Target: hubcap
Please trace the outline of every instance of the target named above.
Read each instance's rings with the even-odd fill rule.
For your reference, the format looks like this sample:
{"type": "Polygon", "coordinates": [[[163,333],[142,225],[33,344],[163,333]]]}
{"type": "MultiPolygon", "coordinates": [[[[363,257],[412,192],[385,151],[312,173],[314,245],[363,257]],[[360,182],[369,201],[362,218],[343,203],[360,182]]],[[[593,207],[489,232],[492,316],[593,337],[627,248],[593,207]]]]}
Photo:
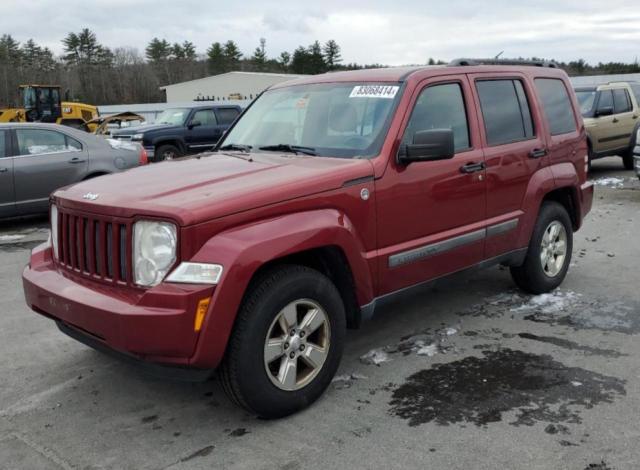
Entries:
{"type": "Polygon", "coordinates": [[[558,221],[553,221],[548,226],[544,232],[542,239],[541,246],[540,259],[544,273],[549,277],[555,277],[562,269],[566,260],[567,246],[567,233],[563,224],[558,221]]]}
{"type": "Polygon", "coordinates": [[[327,315],[320,305],[310,299],[299,299],[288,304],[277,314],[270,327],[265,341],[264,352],[264,363],[267,374],[273,384],[282,390],[293,391],[301,389],[313,380],[319,373],[327,357],[330,345],[330,327],[327,315]]]}

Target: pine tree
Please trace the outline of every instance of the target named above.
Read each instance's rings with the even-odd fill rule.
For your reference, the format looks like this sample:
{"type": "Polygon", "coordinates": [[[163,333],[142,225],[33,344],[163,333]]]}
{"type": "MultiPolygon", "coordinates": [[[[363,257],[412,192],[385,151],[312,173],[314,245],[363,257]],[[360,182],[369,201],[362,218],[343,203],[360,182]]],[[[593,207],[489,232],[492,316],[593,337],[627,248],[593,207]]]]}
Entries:
{"type": "Polygon", "coordinates": [[[145,50],[145,54],[147,58],[150,62],[158,63],[169,59],[173,51],[171,45],[164,39],[160,40],[158,37],[154,37],[147,46],[145,50]]]}
{"type": "Polygon", "coordinates": [[[222,73],[226,71],[226,58],[223,46],[218,42],[214,42],[207,50],[207,62],[209,73],[214,74],[218,74],[222,73]]]}
{"type": "Polygon", "coordinates": [[[242,58],[242,54],[239,49],[237,45],[234,41],[230,40],[223,45],[224,54],[226,61],[226,66],[227,70],[238,70],[240,63],[240,59],[242,58]]]}
{"type": "Polygon", "coordinates": [[[288,52],[284,51],[280,55],[277,61],[279,65],[283,72],[287,72],[289,65],[291,61],[291,56],[288,52]]]}
{"type": "Polygon", "coordinates": [[[96,35],[86,27],[78,34],[71,32],[62,41],[64,48],[65,54],[63,58],[68,65],[110,65],[113,60],[113,55],[109,49],[99,44],[96,35]]]}
{"type": "Polygon", "coordinates": [[[328,70],[335,70],[339,65],[342,60],[340,52],[340,47],[335,40],[331,39],[332,40],[327,41],[323,48],[324,56],[325,63],[328,70]]]}
{"type": "Polygon", "coordinates": [[[327,64],[323,55],[322,50],[320,43],[316,40],[314,43],[309,46],[308,51],[309,56],[308,61],[311,74],[318,74],[326,72],[327,68],[327,64]]]}
{"type": "Polygon", "coordinates": [[[20,43],[14,39],[11,35],[5,34],[0,37],[0,62],[5,63],[13,64],[14,65],[19,63],[21,59],[20,43]]]}
{"type": "Polygon", "coordinates": [[[310,55],[306,48],[299,46],[293,53],[291,58],[290,69],[293,73],[300,74],[305,74],[310,73],[310,55]]]}
{"type": "Polygon", "coordinates": [[[260,42],[260,46],[256,48],[252,57],[251,60],[254,66],[257,71],[264,71],[267,59],[266,54],[266,39],[261,37],[260,42]]]}

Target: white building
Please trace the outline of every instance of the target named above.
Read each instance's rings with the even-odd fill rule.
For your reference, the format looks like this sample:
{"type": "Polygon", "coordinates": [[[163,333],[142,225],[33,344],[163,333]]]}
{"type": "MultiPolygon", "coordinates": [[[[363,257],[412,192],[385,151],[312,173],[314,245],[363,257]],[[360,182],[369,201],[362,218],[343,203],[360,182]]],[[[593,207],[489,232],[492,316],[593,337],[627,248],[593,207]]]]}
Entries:
{"type": "Polygon", "coordinates": [[[239,99],[252,99],[265,89],[274,84],[298,78],[305,75],[252,72],[231,72],[161,87],[160,90],[165,90],[167,103],[182,102],[201,100],[225,100],[230,98],[239,99]]]}

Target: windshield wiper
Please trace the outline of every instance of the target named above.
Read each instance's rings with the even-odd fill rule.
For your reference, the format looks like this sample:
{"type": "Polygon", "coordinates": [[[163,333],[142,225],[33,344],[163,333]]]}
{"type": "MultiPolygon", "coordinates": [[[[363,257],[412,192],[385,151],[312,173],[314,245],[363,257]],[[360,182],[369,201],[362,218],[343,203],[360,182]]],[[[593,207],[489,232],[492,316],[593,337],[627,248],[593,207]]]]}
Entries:
{"type": "Polygon", "coordinates": [[[229,144],[221,147],[219,150],[225,151],[226,150],[233,150],[242,151],[248,153],[250,153],[251,148],[253,147],[249,145],[235,144],[229,144]]]}
{"type": "Polygon", "coordinates": [[[275,145],[271,145],[259,147],[260,150],[273,151],[278,151],[294,153],[300,153],[313,156],[317,155],[315,148],[286,144],[279,144],[275,145]]]}

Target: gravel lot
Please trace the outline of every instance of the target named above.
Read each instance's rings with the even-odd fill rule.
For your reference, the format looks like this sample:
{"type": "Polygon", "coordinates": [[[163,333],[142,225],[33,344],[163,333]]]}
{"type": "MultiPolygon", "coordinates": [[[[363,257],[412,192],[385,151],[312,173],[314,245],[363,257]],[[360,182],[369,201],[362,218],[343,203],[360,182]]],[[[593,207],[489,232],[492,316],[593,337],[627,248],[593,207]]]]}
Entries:
{"type": "Polygon", "coordinates": [[[0,469],[146,469],[277,468],[289,470],[323,468],[543,469],[638,469],[640,458],[640,341],[640,243],[634,242],[640,235],[640,184],[631,172],[624,172],[619,158],[596,161],[592,178],[606,184],[597,187],[594,208],[582,230],[576,234],[572,267],[561,289],[549,295],[531,298],[514,289],[507,270],[495,268],[442,281],[422,295],[390,305],[360,331],[350,332],[339,376],[321,400],[305,412],[281,421],[259,421],[230,404],[215,381],[199,384],[165,382],[145,375],[63,336],[52,322],[28,310],[24,303],[20,275],[32,247],[47,236],[45,219],[0,223],[0,469]]]}

